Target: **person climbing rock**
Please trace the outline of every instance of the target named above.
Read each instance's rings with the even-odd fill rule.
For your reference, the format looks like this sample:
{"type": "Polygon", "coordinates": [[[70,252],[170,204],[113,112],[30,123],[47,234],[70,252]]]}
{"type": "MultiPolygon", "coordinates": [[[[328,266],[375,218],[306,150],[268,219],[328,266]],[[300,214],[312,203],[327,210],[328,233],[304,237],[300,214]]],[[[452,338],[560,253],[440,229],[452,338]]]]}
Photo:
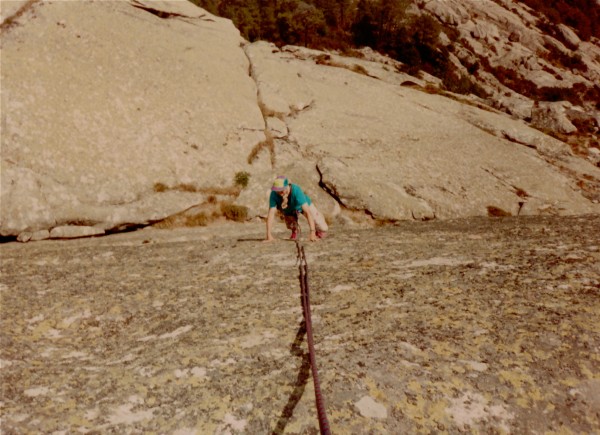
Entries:
{"type": "Polygon", "coordinates": [[[304,193],[300,186],[290,183],[286,176],[278,176],[273,183],[269,200],[269,209],[266,224],[266,241],[273,241],[274,239],[271,232],[276,212],[279,210],[283,215],[287,228],[291,230],[290,240],[296,240],[298,236],[299,225],[298,218],[298,214],[303,214],[308,222],[310,230],[308,240],[313,241],[317,241],[325,237],[328,227],[323,216],[312,202],[309,196],[304,193]]]}

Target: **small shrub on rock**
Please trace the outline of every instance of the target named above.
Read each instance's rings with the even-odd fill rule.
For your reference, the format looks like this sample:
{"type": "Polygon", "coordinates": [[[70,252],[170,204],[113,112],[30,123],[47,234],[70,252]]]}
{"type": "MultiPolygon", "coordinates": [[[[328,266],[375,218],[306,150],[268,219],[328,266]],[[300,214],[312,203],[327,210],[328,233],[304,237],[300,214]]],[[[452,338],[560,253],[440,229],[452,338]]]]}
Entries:
{"type": "Polygon", "coordinates": [[[242,222],[247,219],[248,211],[248,207],[236,205],[228,202],[221,203],[221,211],[223,215],[226,219],[231,220],[238,222],[242,222]]]}
{"type": "Polygon", "coordinates": [[[168,186],[163,183],[157,182],[159,183],[155,183],[153,188],[155,192],[159,193],[162,192],[169,190],[168,186]]]}
{"type": "Polygon", "coordinates": [[[511,216],[512,214],[498,207],[494,206],[488,206],[487,208],[488,216],[491,217],[504,217],[511,216]]]}
{"type": "Polygon", "coordinates": [[[361,74],[367,76],[369,75],[368,71],[362,65],[354,64],[351,68],[351,69],[353,72],[361,74]]]}
{"type": "Polygon", "coordinates": [[[197,192],[198,190],[194,185],[187,183],[179,183],[174,189],[179,191],[186,192],[197,192]]]}
{"type": "Polygon", "coordinates": [[[244,171],[240,171],[235,174],[234,180],[235,184],[243,188],[247,187],[248,183],[249,183],[250,175],[248,172],[244,171]]]}
{"type": "Polygon", "coordinates": [[[204,212],[200,212],[200,213],[190,216],[186,216],[185,222],[185,226],[190,227],[200,226],[204,226],[208,225],[209,221],[209,217],[204,212]]]}

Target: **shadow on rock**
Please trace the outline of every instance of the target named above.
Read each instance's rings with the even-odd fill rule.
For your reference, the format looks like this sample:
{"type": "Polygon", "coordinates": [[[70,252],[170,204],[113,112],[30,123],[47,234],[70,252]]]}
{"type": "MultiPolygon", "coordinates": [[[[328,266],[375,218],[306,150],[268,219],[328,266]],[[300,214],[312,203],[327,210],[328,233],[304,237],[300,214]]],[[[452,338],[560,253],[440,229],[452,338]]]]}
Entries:
{"type": "Polygon", "coordinates": [[[310,375],[310,361],[309,354],[304,352],[301,347],[306,331],[306,325],[305,321],[302,321],[299,326],[295,339],[290,348],[290,353],[295,356],[302,358],[296,381],[294,384],[294,389],[287,402],[281,414],[276,427],[273,432],[273,435],[283,434],[286,427],[293,414],[295,408],[299,402],[303,394],[310,375]]]}

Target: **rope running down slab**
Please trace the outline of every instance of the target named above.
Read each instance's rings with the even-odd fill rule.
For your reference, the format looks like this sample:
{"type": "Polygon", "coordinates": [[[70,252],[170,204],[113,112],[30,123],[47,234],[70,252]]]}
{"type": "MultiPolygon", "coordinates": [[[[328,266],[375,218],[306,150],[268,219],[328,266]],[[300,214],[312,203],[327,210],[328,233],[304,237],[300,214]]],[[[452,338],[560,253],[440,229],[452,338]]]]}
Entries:
{"type": "Polygon", "coordinates": [[[301,297],[305,322],[310,363],[314,386],[316,405],[320,430],[321,435],[331,435],[328,419],[326,413],[324,400],[321,391],[317,368],[313,337],[312,332],[312,326],[310,306],[308,276],[308,265],[303,247],[299,241],[300,235],[299,233],[296,242],[299,266],[299,277],[301,292],[301,297]]]}

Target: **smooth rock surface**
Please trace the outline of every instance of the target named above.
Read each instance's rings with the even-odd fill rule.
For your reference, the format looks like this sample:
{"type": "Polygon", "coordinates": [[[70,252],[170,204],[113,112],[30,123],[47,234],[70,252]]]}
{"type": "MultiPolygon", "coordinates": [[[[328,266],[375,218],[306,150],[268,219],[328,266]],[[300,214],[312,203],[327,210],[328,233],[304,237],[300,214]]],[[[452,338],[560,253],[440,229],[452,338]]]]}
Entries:
{"type": "MultiPolygon", "coordinates": [[[[125,433],[210,434],[319,433],[302,320],[295,243],[283,240],[265,245],[263,224],[237,224],[211,228],[139,231],[100,238],[0,245],[1,342],[0,359],[2,433],[125,433]]],[[[600,268],[600,216],[481,218],[426,222],[409,222],[369,230],[335,227],[324,241],[304,245],[308,261],[314,335],[321,386],[332,433],[549,433],[559,428],[566,433],[597,433],[600,429],[600,268]]],[[[282,238],[289,236],[282,223],[276,223],[275,236],[282,238]]]]}
{"type": "MultiPolygon", "coordinates": [[[[295,166],[310,172],[316,166],[321,178],[320,184],[345,208],[364,211],[377,218],[385,220],[446,218],[461,216],[485,215],[488,206],[496,206],[516,215],[520,196],[515,192],[524,190],[531,200],[521,213],[540,214],[540,208],[551,204],[555,212],[576,214],[600,211],[598,207],[577,194],[566,173],[549,161],[557,159],[566,166],[573,157],[565,144],[504,115],[466,105],[461,102],[397,85],[384,79],[375,80],[346,68],[312,64],[306,60],[315,56],[314,50],[288,49],[277,50],[275,45],[259,42],[249,45],[246,49],[263,103],[269,111],[277,112],[286,123],[289,133],[287,141],[275,141],[276,167],[295,166]],[[518,141],[509,141],[509,137],[521,137],[518,141]]],[[[600,170],[587,162],[586,172],[600,179],[600,170]]],[[[264,205],[257,209],[250,207],[252,214],[264,215],[264,205]]]]}
{"type": "Polygon", "coordinates": [[[231,22],[214,16],[186,1],[151,2],[133,1],[35,2],[13,27],[2,32],[2,184],[0,235],[11,235],[85,220],[108,229],[128,224],[163,218],[201,202],[201,195],[180,195],[169,200],[153,189],[158,182],[177,190],[177,186],[188,185],[198,188],[232,186],[235,173],[248,167],[247,157],[254,145],[264,139],[264,120],[256,103],[256,87],[248,72],[248,60],[240,48],[243,40],[231,22]],[[163,11],[162,19],[151,11],[163,11]],[[148,202],[154,203],[152,210],[145,209],[148,202]]]}

